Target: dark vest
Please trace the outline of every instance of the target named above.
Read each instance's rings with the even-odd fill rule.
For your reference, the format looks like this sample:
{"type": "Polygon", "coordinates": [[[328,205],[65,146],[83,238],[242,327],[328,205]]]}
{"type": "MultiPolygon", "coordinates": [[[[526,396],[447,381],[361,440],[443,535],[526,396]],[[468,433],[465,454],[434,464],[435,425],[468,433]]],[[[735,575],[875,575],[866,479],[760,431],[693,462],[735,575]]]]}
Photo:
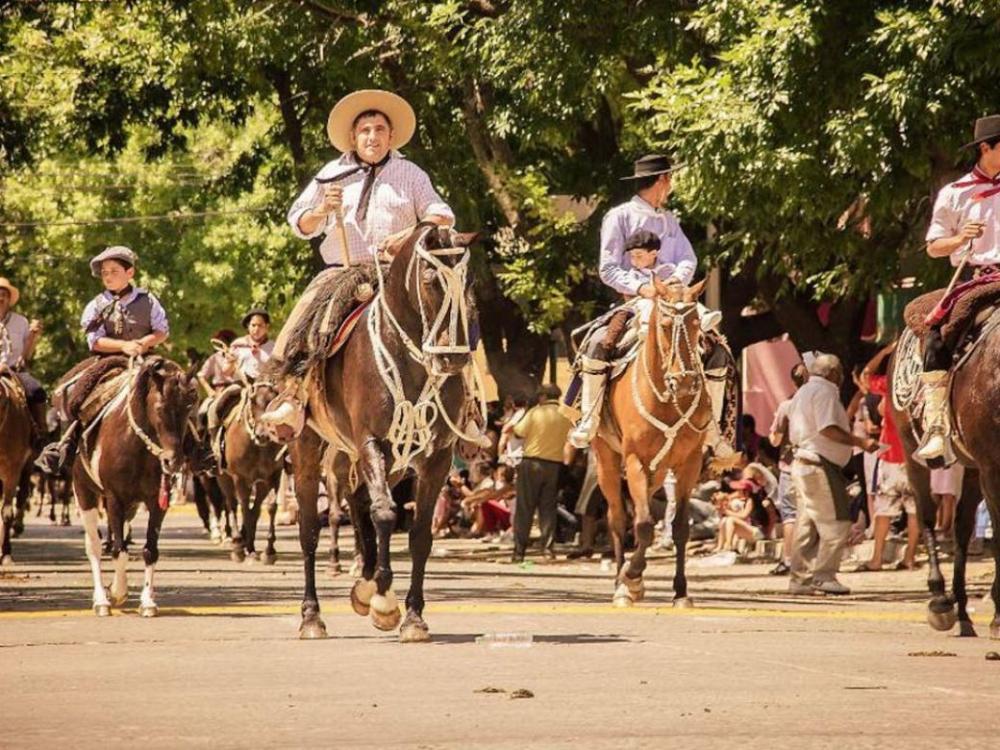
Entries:
{"type": "Polygon", "coordinates": [[[113,303],[108,304],[99,314],[98,319],[103,323],[105,330],[105,335],[109,338],[128,341],[138,339],[153,332],[151,316],[152,308],[152,300],[146,292],[139,292],[135,299],[121,310],[113,303]]]}

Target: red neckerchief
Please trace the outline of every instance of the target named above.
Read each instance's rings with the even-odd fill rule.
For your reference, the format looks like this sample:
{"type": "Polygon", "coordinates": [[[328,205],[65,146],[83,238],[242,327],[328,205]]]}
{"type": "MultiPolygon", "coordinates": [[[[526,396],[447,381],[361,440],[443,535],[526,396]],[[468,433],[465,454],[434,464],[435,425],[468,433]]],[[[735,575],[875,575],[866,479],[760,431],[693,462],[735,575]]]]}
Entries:
{"type": "Polygon", "coordinates": [[[1000,193],[1000,172],[996,177],[991,178],[984,173],[978,166],[973,167],[972,178],[968,180],[954,183],[954,187],[964,188],[979,185],[990,185],[992,187],[973,194],[972,201],[980,201],[1000,193]]]}

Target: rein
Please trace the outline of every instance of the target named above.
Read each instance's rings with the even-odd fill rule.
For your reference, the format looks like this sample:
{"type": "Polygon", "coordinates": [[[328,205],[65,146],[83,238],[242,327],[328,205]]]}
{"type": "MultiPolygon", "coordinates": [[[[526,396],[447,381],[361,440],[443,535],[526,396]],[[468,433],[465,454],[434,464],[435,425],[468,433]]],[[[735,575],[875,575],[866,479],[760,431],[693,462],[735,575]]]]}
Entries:
{"type": "Polygon", "coordinates": [[[685,426],[701,435],[710,427],[711,419],[700,427],[693,422],[692,417],[700,404],[706,387],[704,369],[696,346],[683,322],[687,313],[680,313],[667,301],[656,298],[656,326],[651,320],[647,336],[655,336],[657,349],[661,361],[664,386],[662,393],[657,387],[653,374],[650,370],[645,343],[641,348],[637,361],[632,367],[631,390],[634,404],[641,417],[663,434],[664,443],[651,462],[648,470],[654,473],[673,445],[677,435],[685,426]],[[648,387],[660,404],[673,406],[681,416],[675,424],[668,424],[654,415],[643,402],[639,387],[639,375],[640,369],[648,387]],[[697,389],[687,409],[681,406],[677,392],[679,381],[694,377],[697,389]],[[664,318],[672,320],[670,348],[661,333],[659,322],[664,318]],[[682,355],[682,346],[692,364],[688,365],[682,355]],[[672,370],[674,363],[679,367],[672,370]]]}
{"type": "MultiPolygon", "coordinates": [[[[472,441],[473,437],[465,433],[454,423],[441,399],[441,387],[450,375],[430,373],[430,356],[437,354],[472,354],[468,341],[462,346],[457,345],[459,326],[468,326],[468,313],[465,292],[469,258],[468,247],[454,247],[430,250],[426,246],[427,226],[414,244],[405,277],[405,288],[410,291],[411,279],[418,271],[417,259],[423,260],[433,269],[444,294],[442,305],[433,321],[429,321],[419,279],[415,279],[421,323],[421,347],[417,345],[405,331],[391,310],[386,297],[386,285],[381,264],[375,263],[380,278],[377,303],[368,315],[368,330],[377,371],[393,400],[393,418],[387,435],[393,455],[392,473],[404,469],[420,452],[429,455],[433,448],[433,426],[439,416],[454,435],[463,440],[472,441]],[[385,342],[383,331],[383,318],[388,319],[403,343],[409,356],[427,370],[428,375],[416,400],[407,399],[399,366],[385,342]],[[439,346],[434,343],[447,323],[451,346],[439,346]],[[439,259],[447,256],[463,256],[455,266],[448,266],[439,259]]],[[[471,361],[472,385],[485,421],[486,407],[483,387],[476,367],[471,361]]]]}

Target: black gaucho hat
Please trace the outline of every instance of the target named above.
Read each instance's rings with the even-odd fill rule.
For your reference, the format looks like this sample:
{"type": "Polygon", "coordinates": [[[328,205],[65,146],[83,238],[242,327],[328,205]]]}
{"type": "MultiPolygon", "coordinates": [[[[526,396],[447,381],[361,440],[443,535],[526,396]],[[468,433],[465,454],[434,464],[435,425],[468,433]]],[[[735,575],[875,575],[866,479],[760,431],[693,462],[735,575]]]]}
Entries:
{"type": "Polygon", "coordinates": [[[264,318],[265,322],[269,325],[271,321],[269,313],[264,308],[257,307],[250,310],[243,318],[241,324],[245,330],[254,316],[258,315],[264,318]]]}
{"type": "Polygon", "coordinates": [[[641,230],[629,236],[624,245],[625,252],[639,249],[653,251],[658,251],[661,246],[661,241],[656,235],[649,231],[641,230]]]}
{"type": "Polygon", "coordinates": [[[975,146],[982,142],[1000,137],[1000,115],[991,115],[976,119],[974,130],[974,139],[970,142],[964,145],[963,148],[967,148],[975,146]]]}
{"type": "Polygon", "coordinates": [[[670,173],[676,170],[681,165],[673,165],[669,157],[662,155],[651,154],[643,156],[634,162],[634,174],[620,178],[623,181],[633,180],[670,173]]]}

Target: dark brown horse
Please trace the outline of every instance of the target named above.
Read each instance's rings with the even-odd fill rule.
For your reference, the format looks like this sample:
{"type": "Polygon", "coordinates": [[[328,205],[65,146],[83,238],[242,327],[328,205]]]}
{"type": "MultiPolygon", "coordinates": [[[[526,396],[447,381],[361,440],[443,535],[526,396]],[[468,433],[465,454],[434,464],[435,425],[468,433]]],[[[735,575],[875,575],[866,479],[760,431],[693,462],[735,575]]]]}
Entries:
{"type": "Polygon", "coordinates": [[[12,560],[10,537],[15,518],[15,499],[19,492],[26,493],[29,488],[27,467],[32,452],[33,422],[24,391],[16,376],[4,367],[0,365],[0,565],[10,564],[12,560]]]}
{"type": "Polygon", "coordinates": [[[141,616],[150,617],[157,615],[154,586],[155,566],[159,556],[158,543],[161,525],[167,508],[170,478],[179,477],[183,467],[185,437],[197,399],[196,389],[180,366],[159,356],[149,356],[132,370],[126,386],[111,400],[101,416],[81,437],[78,453],[72,468],[73,487],[82,514],[86,535],[86,549],[93,577],[93,607],[98,616],[108,616],[112,606],[122,606],[127,598],[125,524],[134,514],[140,502],[147,508],[148,520],[144,550],[145,576],[139,610],[141,616]],[[101,545],[98,530],[99,502],[103,498],[116,573],[109,592],[102,585],[100,561],[101,545]]]}
{"type": "Polygon", "coordinates": [[[315,585],[315,555],[319,534],[316,497],[324,453],[328,478],[337,483],[331,501],[348,487],[349,503],[363,560],[362,575],[351,591],[352,608],[382,630],[395,630],[402,617],[393,589],[389,547],[398,512],[390,490],[410,470],[415,471],[415,514],[408,540],[413,569],[400,636],[403,642],[429,640],[429,631],[423,619],[425,566],[432,546],[431,523],[435,501],[449,471],[465,396],[461,372],[470,362],[466,273],[473,235],[460,235],[422,223],[400,246],[384,276],[378,295],[344,348],[322,364],[322,372],[310,382],[308,402],[309,426],[291,448],[300,513],[300,540],[304,556],[305,582],[300,637],[325,637],[315,585]]]}
{"type": "Polygon", "coordinates": [[[626,608],[644,597],[643,573],[646,567],[645,552],[653,540],[653,519],[650,512],[650,498],[661,485],[675,496],[677,506],[672,530],[677,555],[674,585],[676,607],[691,606],[686,590],[685,549],[689,533],[687,501],[700,475],[705,434],[713,415],[701,358],[701,331],[696,301],[704,286],[703,282],[691,288],[654,281],[658,296],[653,302],[646,335],[637,357],[609,388],[610,418],[602,423],[592,446],[597,458],[597,481],[608,502],[608,520],[614,543],[617,575],[613,604],[626,608]],[[634,507],[635,550],[626,566],[625,555],[626,511],[620,484],[624,474],[634,507]]]}
{"type": "Polygon", "coordinates": [[[277,493],[283,464],[284,448],[270,441],[258,420],[269,404],[279,393],[265,382],[244,385],[231,401],[217,405],[219,417],[223,419],[220,464],[218,480],[227,504],[227,513],[234,512],[238,502],[242,518],[242,526],[233,530],[231,557],[235,562],[259,560],[268,566],[276,562],[275,539],[276,498],[272,497],[268,505],[269,527],[267,546],[262,556],[255,549],[256,530],[261,507],[271,492],[277,493]]]}
{"type": "MultiPolygon", "coordinates": [[[[967,610],[966,566],[969,543],[974,530],[976,509],[981,499],[985,498],[994,529],[1000,529],[1000,452],[998,440],[1000,433],[1000,332],[994,329],[955,370],[952,377],[951,402],[954,418],[953,436],[966,469],[955,518],[955,553],[952,593],[948,594],[941,570],[935,533],[936,507],[931,494],[929,470],[913,459],[918,443],[919,419],[913,420],[905,407],[912,398],[914,377],[906,377],[906,371],[919,362],[919,353],[914,357],[915,338],[909,330],[904,333],[890,366],[890,406],[907,456],[907,474],[916,496],[919,515],[929,558],[928,586],[932,597],[928,604],[928,622],[937,630],[948,631],[958,622],[961,636],[975,636],[976,632],[967,610]]],[[[990,638],[1000,639],[1000,547],[994,540],[993,549],[995,571],[991,593],[994,604],[994,616],[990,626],[990,638]]]]}

